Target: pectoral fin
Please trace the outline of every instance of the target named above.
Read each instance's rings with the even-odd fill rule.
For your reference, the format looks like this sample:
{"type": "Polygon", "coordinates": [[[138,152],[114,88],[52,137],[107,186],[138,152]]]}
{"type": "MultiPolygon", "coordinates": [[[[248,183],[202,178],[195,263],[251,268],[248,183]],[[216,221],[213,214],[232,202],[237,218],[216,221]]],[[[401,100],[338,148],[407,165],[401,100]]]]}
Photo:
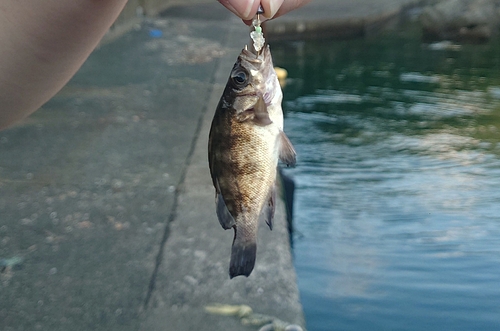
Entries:
{"type": "Polygon", "coordinates": [[[253,120],[257,125],[261,126],[265,126],[271,124],[272,122],[269,116],[268,109],[267,111],[267,106],[262,96],[258,99],[258,100],[254,107],[255,116],[253,120]]]}
{"type": "Polygon", "coordinates": [[[218,219],[221,225],[225,230],[229,229],[235,225],[235,221],[233,217],[229,211],[227,207],[223,197],[221,193],[220,194],[220,189],[218,179],[216,179],[216,213],[218,217],[218,219]]]}
{"type": "Polygon", "coordinates": [[[288,166],[295,166],[296,160],[296,153],[294,148],[292,144],[286,135],[283,131],[280,131],[280,144],[279,159],[288,166]]]}
{"type": "Polygon", "coordinates": [[[254,120],[255,116],[255,112],[254,112],[253,108],[249,109],[248,109],[236,115],[236,119],[240,122],[244,122],[250,120],[254,120]]]}
{"type": "Polygon", "coordinates": [[[245,110],[237,114],[236,117],[239,122],[243,122],[251,120],[258,126],[266,126],[272,123],[268,113],[267,106],[262,96],[261,96],[252,108],[245,110]]]}

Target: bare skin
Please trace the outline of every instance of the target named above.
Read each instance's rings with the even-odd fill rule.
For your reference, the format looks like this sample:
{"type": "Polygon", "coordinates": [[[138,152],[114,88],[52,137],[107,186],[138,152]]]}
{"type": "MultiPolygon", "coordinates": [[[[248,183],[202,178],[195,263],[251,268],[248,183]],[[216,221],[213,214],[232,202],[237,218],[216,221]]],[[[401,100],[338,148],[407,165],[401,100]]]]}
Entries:
{"type": "MultiPolygon", "coordinates": [[[[0,6],[0,129],[5,128],[33,113],[59,91],[78,70],[116,19],[128,0],[1,0],[0,6]]],[[[220,2],[227,8],[243,19],[249,19],[257,10],[259,0],[221,0],[220,2]]],[[[262,4],[267,13],[281,15],[311,0],[262,0],[262,4]]]]}
{"type": "Polygon", "coordinates": [[[259,4],[262,4],[264,12],[263,16],[264,16],[268,19],[275,18],[285,14],[288,12],[298,8],[310,2],[312,0],[247,0],[243,1],[239,0],[219,0],[220,3],[228,9],[248,23],[256,14],[259,4]]]}
{"type": "Polygon", "coordinates": [[[0,129],[25,117],[37,109],[63,87],[80,67],[96,46],[122,10],[128,0],[45,0],[41,1],[25,0],[3,0],[0,4],[0,60],[0,129]]]}

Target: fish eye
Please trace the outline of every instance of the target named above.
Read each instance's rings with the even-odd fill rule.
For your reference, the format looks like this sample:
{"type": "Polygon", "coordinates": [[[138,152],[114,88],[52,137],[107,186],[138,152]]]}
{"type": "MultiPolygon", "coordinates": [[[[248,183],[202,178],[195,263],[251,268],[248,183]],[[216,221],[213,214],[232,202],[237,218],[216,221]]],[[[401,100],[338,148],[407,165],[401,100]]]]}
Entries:
{"type": "Polygon", "coordinates": [[[247,73],[242,70],[238,70],[232,75],[232,79],[235,84],[237,87],[241,87],[247,83],[247,73]]]}

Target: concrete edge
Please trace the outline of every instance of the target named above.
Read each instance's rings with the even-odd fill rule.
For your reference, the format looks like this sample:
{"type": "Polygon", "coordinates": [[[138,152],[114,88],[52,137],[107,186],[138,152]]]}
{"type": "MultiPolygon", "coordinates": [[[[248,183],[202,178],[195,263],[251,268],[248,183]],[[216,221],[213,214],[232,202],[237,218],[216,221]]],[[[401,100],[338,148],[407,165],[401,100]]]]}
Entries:
{"type": "Polygon", "coordinates": [[[405,12],[412,8],[423,5],[423,1],[416,1],[406,5],[403,5],[398,8],[382,12],[379,14],[362,17],[342,18],[322,19],[300,18],[292,20],[288,19],[277,20],[273,20],[266,23],[266,30],[269,42],[280,41],[322,39],[342,39],[359,38],[375,34],[379,32],[393,27],[400,23],[405,12]]]}

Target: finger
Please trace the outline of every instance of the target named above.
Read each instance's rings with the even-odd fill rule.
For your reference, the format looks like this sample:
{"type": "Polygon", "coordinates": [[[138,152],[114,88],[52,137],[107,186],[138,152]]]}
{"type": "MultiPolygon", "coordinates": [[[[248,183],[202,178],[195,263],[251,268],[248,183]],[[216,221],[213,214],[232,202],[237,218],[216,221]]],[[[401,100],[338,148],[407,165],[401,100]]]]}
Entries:
{"type": "Polygon", "coordinates": [[[312,1],[310,0],[286,0],[278,10],[276,14],[275,14],[273,18],[275,18],[283,15],[308,3],[312,1]]]}
{"type": "Polygon", "coordinates": [[[238,0],[218,0],[222,5],[235,14],[244,20],[248,20],[252,19],[255,15],[257,11],[260,1],[258,0],[244,0],[246,1],[238,0]]]}
{"type": "Polygon", "coordinates": [[[217,1],[223,5],[223,6],[236,15],[239,16],[239,14],[235,8],[228,2],[230,1],[219,0],[217,1]]]}
{"type": "Polygon", "coordinates": [[[262,6],[264,10],[263,16],[269,19],[273,18],[283,4],[285,0],[267,0],[265,1],[261,1],[262,6]]]}

